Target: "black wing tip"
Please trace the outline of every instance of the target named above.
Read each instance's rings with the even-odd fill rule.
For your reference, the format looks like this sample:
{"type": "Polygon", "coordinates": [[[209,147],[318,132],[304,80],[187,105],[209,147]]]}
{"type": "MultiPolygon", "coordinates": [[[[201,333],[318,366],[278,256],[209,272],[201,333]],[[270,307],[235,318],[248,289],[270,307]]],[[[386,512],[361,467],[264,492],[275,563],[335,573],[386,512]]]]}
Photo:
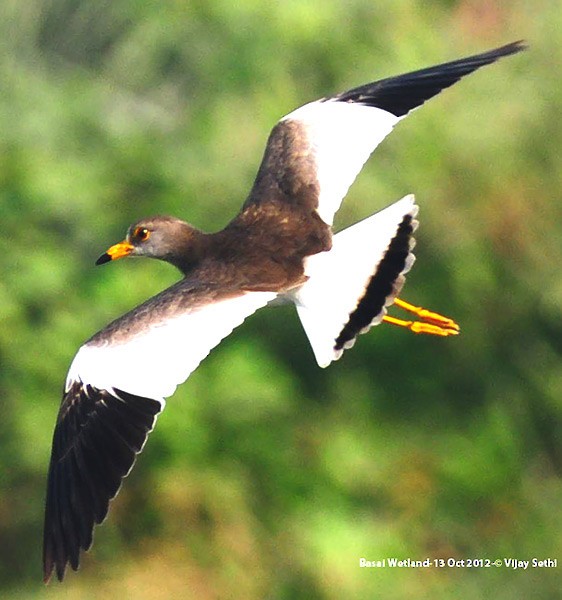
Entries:
{"type": "Polygon", "coordinates": [[[73,571],[77,571],[79,567],[79,561],[71,560],[70,556],[68,557],[55,557],[53,552],[51,551],[44,550],[43,561],[43,582],[46,586],[50,583],[54,575],[59,582],[62,582],[65,578],[67,566],[70,565],[73,571]]]}
{"type": "Polygon", "coordinates": [[[528,49],[529,45],[526,40],[522,39],[514,42],[509,43],[489,51],[490,54],[496,54],[498,58],[504,56],[508,56],[528,49]]]}
{"type": "MultiPolygon", "coordinates": [[[[54,573],[56,574],[56,578],[59,582],[63,582],[66,572],[66,568],[68,563],[52,563],[44,567],[43,583],[46,585],[50,584],[54,573]]],[[[77,572],[78,567],[74,568],[72,565],[73,570],[77,572]]]]}
{"type": "Polygon", "coordinates": [[[53,568],[52,566],[50,571],[44,571],[43,582],[46,586],[50,584],[52,577],[53,568]]]}
{"type": "Polygon", "coordinates": [[[530,47],[525,40],[518,40],[484,52],[468,56],[455,61],[444,63],[441,66],[445,67],[451,65],[466,63],[468,65],[472,63],[474,64],[474,70],[486,65],[491,64],[504,57],[516,54],[526,50],[530,47]]]}
{"type": "MultiPolygon", "coordinates": [[[[55,567],[54,563],[51,558],[44,558],[43,565],[43,584],[48,585],[52,578],[53,572],[55,567]]],[[[60,578],[59,581],[63,581],[60,578]]],[[[64,573],[63,576],[64,578],[64,573]]]]}
{"type": "Polygon", "coordinates": [[[459,80],[482,67],[493,63],[503,57],[515,54],[527,49],[528,45],[525,40],[519,40],[488,51],[388,78],[357,87],[331,98],[325,99],[343,102],[358,103],[387,111],[397,117],[402,117],[459,80]]]}
{"type": "Polygon", "coordinates": [[[108,512],[110,501],[117,495],[124,477],[128,475],[154,424],[157,414],[162,410],[162,404],[156,400],[117,390],[110,392],[75,380],[65,392],[53,438],[53,447],[48,477],[43,546],[43,583],[48,584],[54,575],[62,583],[68,566],[76,572],[79,568],[81,552],[91,548],[94,528],[103,521],[108,512]]]}

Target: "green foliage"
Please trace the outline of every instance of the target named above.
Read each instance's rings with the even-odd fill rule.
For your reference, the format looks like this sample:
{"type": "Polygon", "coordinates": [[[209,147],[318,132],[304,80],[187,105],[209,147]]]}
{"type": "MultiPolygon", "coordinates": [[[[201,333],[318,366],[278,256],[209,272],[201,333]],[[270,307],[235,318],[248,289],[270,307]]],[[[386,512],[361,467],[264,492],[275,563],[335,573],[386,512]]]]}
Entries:
{"type": "Polygon", "coordinates": [[[281,3],[206,1],[164,2],[6,1],[0,12],[0,265],[0,540],[0,592],[3,597],[272,598],[553,598],[561,587],[560,569],[359,569],[359,558],[562,558],[562,447],[562,351],[561,193],[562,97],[560,82],[562,12],[555,1],[522,2],[436,1],[289,1],[281,3]],[[337,224],[351,223],[413,190],[421,206],[416,265],[405,289],[405,298],[455,317],[463,334],[452,340],[421,338],[385,325],[374,330],[326,372],[318,369],[293,311],[283,308],[259,312],[219,347],[172,399],[78,573],[44,591],[39,583],[43,498],[51,435],[66,370],[78,346],[101,326],[173,281],[177,275],[165,265],[138,260],[94,269],[96,256],[121,237],[132,220],[155,213],[174,213],[207,230],[219,229],[237,211],[252,181],[269,130],[279,117],[309,100],[371,80],[484,50],[522,37],[530,42],[531,50],[478,72],[409,117],[377,151],[347,198],[337,224]]]}

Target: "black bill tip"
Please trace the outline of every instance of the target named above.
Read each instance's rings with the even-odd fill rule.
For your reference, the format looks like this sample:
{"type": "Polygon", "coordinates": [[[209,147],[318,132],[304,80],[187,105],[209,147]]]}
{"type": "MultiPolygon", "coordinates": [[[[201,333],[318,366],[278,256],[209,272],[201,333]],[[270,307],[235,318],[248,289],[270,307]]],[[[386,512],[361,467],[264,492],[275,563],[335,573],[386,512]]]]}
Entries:
{"type": "Polygon", "coordinates": [[[95,265],[99,265],[104,264],[111,261],[113,259],[112,258],[107,252],[103,254],[96,260],[95,265]]]}

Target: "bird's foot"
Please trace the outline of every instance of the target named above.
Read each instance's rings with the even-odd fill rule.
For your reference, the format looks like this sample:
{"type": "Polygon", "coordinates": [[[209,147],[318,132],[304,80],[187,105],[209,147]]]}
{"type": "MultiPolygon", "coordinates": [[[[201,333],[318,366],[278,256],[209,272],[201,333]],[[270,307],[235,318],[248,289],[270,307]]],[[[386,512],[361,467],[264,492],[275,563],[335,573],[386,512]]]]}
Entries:
{"type": "Polygon", "coordinates": [[[414,314],[422,320],[419,321],[407,320],[395,318],[387,315],[383,316],[383,321],[392,324],[406,328],[415,333],[421,333],[446,337],[452,335],[458,335],[460,331],[460,327],[454,320],[421,307],[415,306],[396,297],[394,304],[407,311],[414,314]]]}

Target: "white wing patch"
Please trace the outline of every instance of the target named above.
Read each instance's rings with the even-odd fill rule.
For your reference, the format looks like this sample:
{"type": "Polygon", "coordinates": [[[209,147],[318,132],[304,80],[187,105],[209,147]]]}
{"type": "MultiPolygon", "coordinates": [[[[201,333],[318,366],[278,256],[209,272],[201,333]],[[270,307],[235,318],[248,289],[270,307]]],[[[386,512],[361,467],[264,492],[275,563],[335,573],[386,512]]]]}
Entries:
{"type": "Polygon", "coordinates": [[[393,127],[402,117],[397,117],[385,110],[356,103],[341,102],[336,100],[310,102],[284,117],[281,121],[294,120],[302,124],[304,133],[308,139],[317,166],[317,180],[320,188],[318,213],[325,223],[332,226],[333,218],[348,190],[370,155],[378,145],[391,131],[393,127]]]}
{"type": "Polygon", "coordinates": [[[109,391],[115,388],[137,395],[158,400],[163,403],[163,399],[172,395],[179,384],[185,381],[215,346],[227,336],[251,314],[277,296],[275,292],[247,292],[240,296],[219,301],[174,317],[157,326],[153,326],[142,333],[121,344],[95,345],[91,343],[82,346],[72,362],[66,381],[66,391],[73,381],[80,380],[84,383],[109,391]]]}
{"type": "MultiPolygon", "coordinates": [[[[369,281],[375,272],[399,226],[406,214],[416,215],[417,209],[413,195],[409,195],[385,209],[335,235],[333,239],[333,246],[330,251],[311,256],[306,259],[306,272],[310,279],[290,295],[297,307],[298,313],[319,365],[325,367],[340,357],[343,351],[334,349],[336,339],[364,294],[369,281]]],[[[402,273],[408,272],[414,261],[414,257],[411,253],[402,273]]],[[[384,310],[371,322],[370,326],[380,323],[385,312],[384,310]]],[[[352,347],[353,341],[345,347],[352,347]]],[[[360,333],[366,333],[367,328],[360,333]]]]}

